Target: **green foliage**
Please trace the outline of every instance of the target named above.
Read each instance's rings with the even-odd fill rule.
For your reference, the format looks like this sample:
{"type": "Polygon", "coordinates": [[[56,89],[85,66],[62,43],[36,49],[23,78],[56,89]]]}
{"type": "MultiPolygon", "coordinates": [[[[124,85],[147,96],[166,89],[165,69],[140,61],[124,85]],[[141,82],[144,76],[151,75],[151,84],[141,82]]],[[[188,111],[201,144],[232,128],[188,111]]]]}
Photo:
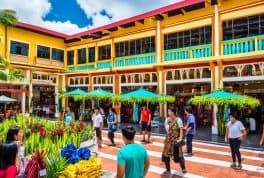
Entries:
{"type": "Polygon", "coordinates": [[[6,10],[1,10],[0,13],[0,24],[2,24],[6,26],[14,25],[17,21],[16,12],[14,10],[4,9],[6,10]]]}
{"type": "Polygon", "coordinates": [[[56,153],[52,153],[48,154],[46,159],[47,167],[47,171],[48,169],[47,173],[46,178],[52,178],[59,177],[59,176],[67,166],[67,160],[61,156],[60,157],[59,151],[56,155],[56,153]]]}
{"type": "Polygon", "coordinates": [[[24,77],[24,75],[18,70],[13,68],[7,60],[5,60],[0,54],[0,63],[6,71],[7,68],[7,72],[3,71],[0,71],[0,80],[5,81],[13,81],[18,79],[19,80],[23,79],[24,77]]]}

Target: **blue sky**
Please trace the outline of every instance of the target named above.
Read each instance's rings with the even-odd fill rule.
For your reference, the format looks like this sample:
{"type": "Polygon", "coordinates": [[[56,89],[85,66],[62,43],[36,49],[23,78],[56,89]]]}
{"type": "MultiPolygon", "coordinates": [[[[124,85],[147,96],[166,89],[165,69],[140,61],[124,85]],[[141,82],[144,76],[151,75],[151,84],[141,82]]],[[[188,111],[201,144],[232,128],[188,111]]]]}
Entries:
{"type": "Polygon", "coordinates": [[[68,34],[72,34],[103,25],[139,14],[157,8],[183,0],[23,0],[23,4],[21,0],[1,0],[1,5],[0,9],[12,9],[17,12],[17,16],[19,20],[24,22],[40,26],[57,31],[68,34]]]}

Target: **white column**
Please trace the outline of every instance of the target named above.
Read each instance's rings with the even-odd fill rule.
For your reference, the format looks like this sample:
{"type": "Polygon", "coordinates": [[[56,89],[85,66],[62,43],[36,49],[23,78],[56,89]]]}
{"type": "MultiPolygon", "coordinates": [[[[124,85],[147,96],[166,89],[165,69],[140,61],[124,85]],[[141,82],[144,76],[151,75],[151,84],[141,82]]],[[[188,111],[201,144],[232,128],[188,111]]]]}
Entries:
{"type": "MultiPolygon", "coordinates": [[[[217,118],[217,114],[218,108],[216,104],[214,104],[213,107],[213,116],[214,118],[212,128],[212,134],[218,134],[218,129],[217,118]]],[[[219,88],[219,82],[218,84],[219,78],[219,67],[217,66],[215,66],[215,78],[214,83],[215,81],[215,87],[216,89],[219,88]]],[[[211,83],[212,85],[212,82],[211,83]]]]}
{"type": "MultiPolygon", "coordinates": [[[[214,48],[216,58],[218,56],[219,56],[219,23],[219,17],[218,4],[214,5],[214,48]]],[[[214,104],[213,109],[213,115],[214,119],[212,127],[212,134],[218,134],[217,117],[216,119],[218,109],[216,104],[214,104]]],[[[219,82],[218,84],[219,78],[219,67],[215,67],[215,89],[218,89],[219,87],[219,82]]],[[[211,81],[211,83],[211,88],[213,85],[211,81]]]]}

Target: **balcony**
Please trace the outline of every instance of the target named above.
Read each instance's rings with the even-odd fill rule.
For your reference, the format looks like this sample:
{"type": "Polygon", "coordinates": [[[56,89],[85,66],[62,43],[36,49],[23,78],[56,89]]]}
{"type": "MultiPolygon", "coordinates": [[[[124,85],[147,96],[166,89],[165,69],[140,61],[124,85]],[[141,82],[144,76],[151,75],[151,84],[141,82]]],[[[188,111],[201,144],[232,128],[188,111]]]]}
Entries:
{"type": "Polygon", "coordinates": [[[57,67],[64,67],[64,62],[56,60],[52,60],[52,66],[57,67]]]}
{"type": "Polygon", "coordinates": [[[104,61],[98,61],[97,65],[97,69],[108,69],[112,67],[112,63],[111,60],[108,60],[104,61]]]}
{"type": "Polygon", "coordinates": [[[68,71],[74,72],[75,71],[79,71],[94,70],[95,68],[94,63],[89,64],[76,66],[72,66],[68,67],[68,71]]]}
{"type": "Polygon", "coordinates": [[[164,61],[184,60],[187,59],[196,58],[200,58],[211,57],[212,55],[212,46],[211,44],[208,44],[204,45],[194,46],[183,48],[173,49],[169,50],[165,50],[164,55],[164,61]]]}
{"type": "Polygon", "coordinates": [[[28,63],[29,61],[29,57],[27,56],[12,54],[10,54],[10,60],[11,62],[15,62],[28,63]]]}
{"type": "Polygon", "coordinates": [[[156,53],[148,53],[146,54],[137,55],[129,56],[119,57],[115,58],[114,65],[116,68],[121,67],[123,67],[132,66],[153,64],[156,63],[156,53]]]}
{"type": "Polygon", "coordinates": [[[254,52],[264,50],[264,37],[263,35],[261,36],[256,36],[244,38],[236,39],[232,40],[228,40],[222,41],[222,54],[225,55],[230,55],[237,54],[254,52]]]}
{"type": "Polygon", "coordinates": [[[50,59],[40,58],[36,58],[36,64],[45,65],[49,65],[50,67],[51,64],[51,60],[50,59]]]}

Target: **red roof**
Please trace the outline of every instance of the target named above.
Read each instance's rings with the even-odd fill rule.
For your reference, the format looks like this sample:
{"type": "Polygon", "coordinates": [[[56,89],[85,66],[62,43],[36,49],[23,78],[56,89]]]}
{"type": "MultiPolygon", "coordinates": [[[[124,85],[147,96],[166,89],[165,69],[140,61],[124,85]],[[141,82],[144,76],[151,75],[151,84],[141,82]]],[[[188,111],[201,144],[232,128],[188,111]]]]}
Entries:
{"type": "Polygon", "coordinates": [[[172,10],[181,9],[181,8],[200,3],[204,2],[206,0],[183,0],[183,1],[169,5],[160,8],[138,15],[125,19],[109,24],[99,27],[91,29],[86,31],[71,35],[67,35],[62,33],[51,30],[41,27],[34,25],[29,24],[22,22],[17,22],[16,26],[19,27],[38,32],[44,33],[53,36],[66,39],[66,40],[70,40],[75,38],[79,38],[81,36],[87,35],[98,32],[108,29],[120,26],[126,24],[144,19],[150,17],[160,14],[168,12],[172,10]]]}

